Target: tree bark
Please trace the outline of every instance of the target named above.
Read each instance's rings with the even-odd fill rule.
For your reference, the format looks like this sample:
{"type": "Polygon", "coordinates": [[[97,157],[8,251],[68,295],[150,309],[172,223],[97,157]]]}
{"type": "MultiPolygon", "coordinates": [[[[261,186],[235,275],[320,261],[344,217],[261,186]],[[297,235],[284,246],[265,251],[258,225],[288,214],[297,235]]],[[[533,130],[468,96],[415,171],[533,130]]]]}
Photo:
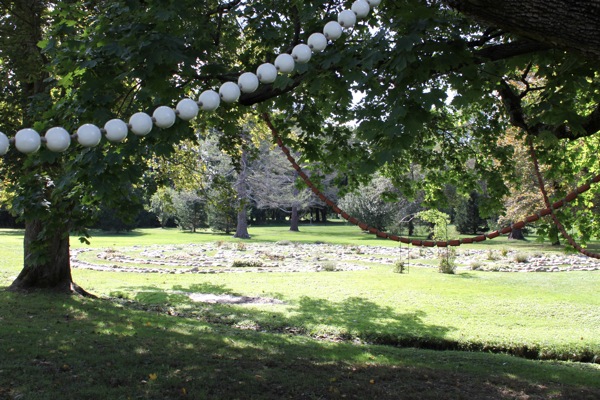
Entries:
{"type": "Polygon", "coordinates": [[[322,221],[323,223],[327,223],[328,222],[327,217],[328,209],[329,208],[325,207],[321,209],[322,217],[322,221]]]}
{"type": "Polygon", "coordinates": [[[600,0],[444,0],[449,6],[463,13],[472,17],[481,23],[502,29],[522,37],[531,39],[549,46],[565,50],[574,50],[588,58],[600,60],[600,0]]]}
{"type": "Polygon", "coordinates": [[[508,239],[515,240],[526,240],[523,233],[522,229],[513,229],[510,234],[509,233],[508,239]]]}
{"type": "Polygon", "coordinates": [[[294,205],[291,210],[290,223],[290,231],[299,232],[299,218],[298,207],[294,205]]]}
{"type": "Polygon", "coordinates": [[[313,208],[315,212],[315,221],[313,222],[318,223],[320,223],[321,222],[319,209],[317,208],[313,208]]]}
{"type": "Polygon", "coordinates": [[[247,182],[247,165],[248,163],[246,150],[243,150],[241,158],[241,166],[236,185],[236,190],[238,198],[238,207],[236,231],[234,235],[234,238],[249,239],[247,215],[246,202],[248,197],[247,182]]]}
{"type": "Polygon", "coordinates": [[[68,227],[64,225],[50,235],[43,233],[44,223],[39,220],[26,221],[24,241],[24,267],[14,282],[10,285],[9,290],[14,291],[31,291],[37,289],[48,289],[59,292],[68,293],[78,293],[82,295],[92,296],[73,282],[71,277],[69,234],[68,227]]]}

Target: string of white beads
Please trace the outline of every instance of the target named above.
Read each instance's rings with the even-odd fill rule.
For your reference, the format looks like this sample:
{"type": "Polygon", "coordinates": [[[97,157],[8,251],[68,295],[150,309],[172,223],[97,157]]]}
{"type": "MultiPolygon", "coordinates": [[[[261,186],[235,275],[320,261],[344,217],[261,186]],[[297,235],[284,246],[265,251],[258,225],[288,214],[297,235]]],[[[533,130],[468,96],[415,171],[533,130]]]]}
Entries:
{"type": "Polygon", "coordinates": [[[29,154],[38,151],[43,143],[52,152],[62,152],[68,149],[73,138],[83,147],[90,148],[99,144],[103,134],[110,142],[119,143],[125,140],[129,131],[138,136],[144,136],[150,133],[154,126],[165,129],[174,125],[178,116],[181,120],[189,121],[197,117],[199,111],[214,111],[219,107],[221,102],[234,103],[239,99],[242,93],[254,93],[261,84],[273,84],[279,74],[291,74],[297,65],[309,62],[313,54],[324,51],[329,43],[340,38],[344,30],[354,27],[358,20],[367,17],[370,11],[381,4],[381,0],[355,0],[350,10],[343,10],[337,16],[337,21],[328,21],[321,32],[316,32],[310,35],[306,44],[300,43],[292,49],[291,54],[285,53],[279,54],[273,63],[264,63],[257,68],[256,73],[246,72],[240,75],[237,82],[226,82],[221,85],[218,92],[214,90],[206,90],[201,93],[197,101],[187,98],[178,102],[175,109],[165,106],[157,107],[151,116],[142,112],[134,113],[127,123],[120,119],[110,119],[101,129],[92,124],[83,124],[72,137],[63,127],[51,127],[42,138],[35,130],[28,128],[19,130],[13,140],[0,131],[0,156],[7,154],[12,143],[22,153],[29,154]]]}

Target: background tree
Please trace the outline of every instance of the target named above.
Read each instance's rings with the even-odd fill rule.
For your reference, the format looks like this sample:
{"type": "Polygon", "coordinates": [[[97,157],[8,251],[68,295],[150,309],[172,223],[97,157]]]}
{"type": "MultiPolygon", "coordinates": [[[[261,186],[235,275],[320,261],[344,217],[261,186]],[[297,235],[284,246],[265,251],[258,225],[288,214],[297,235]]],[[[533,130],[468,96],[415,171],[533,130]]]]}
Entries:
{"type": "Polygon", "coordinates": [[[311,191],[300,183],[298,175],[280,150],[267,140],[260,141],[259,153],[253,162],[249,178],[251,196],[257,207],[263,209],[278,209],[290,215],[290,230],[299,231],[300,214],[314,203],[314,197],[311,191]]]}
{"type": "Polygon", "coordinates": [[[196,232],[197,228],[206,226],[207,222],[207,218],[204,199],[195,192],[191,191],[181,191],[175,193],[172,203],[175,213],[175,217],[178,225],[181,229],[196,232]]]}
{"type": "Polygon", "coordinates": [[[340,208],[361,221],[371,226],[383,231],[393,225],[397,215],[397,208],[395,204],[386,200],[386,196],[392,193],[394,189],[389,179],[382,176],[374,176],[370,183],[361,185],[356,192],[349,193],[342,197],[339,203],[340,208]]]}
{"type": "Polygon", "coordinates": [[[174,219],[176,211],[173,204],[176,193],[174,189],[166,187],[161,187],[151,196],[150,205],[150,210],[155,214],[159,221],[162,228],[166,227],[170,220],[174,219]]]}
{"type": "Polygon", "coordinates": [[[474,235],[486,231],[488,228],[487,221],[480,216],[479,211],[479,194],[474,191],[469,196],[459,203],[456,209],[455,222],[456,229],[462,234],[470,234],[474,235]]]}

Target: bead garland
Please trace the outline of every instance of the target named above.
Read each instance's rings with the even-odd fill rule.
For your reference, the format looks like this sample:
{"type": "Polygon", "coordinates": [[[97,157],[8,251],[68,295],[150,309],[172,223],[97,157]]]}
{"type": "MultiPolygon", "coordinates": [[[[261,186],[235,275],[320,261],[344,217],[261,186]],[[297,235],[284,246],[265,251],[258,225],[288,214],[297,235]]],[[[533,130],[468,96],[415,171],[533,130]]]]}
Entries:
{"type": "Polygon", "coordinates": [[[341,37],[344,29],[353,28],[358,19],[366,18],[371,10],[380,4],[382,0],[356,0],[348,10],[344,10],[339,13],[336,21],[330,21],[324,27],[322,33],[317,32],[310,35],[306,44],[302,43],[295,46],[290,54],[284,53],[278,55],[273,64],[265,63],[259,66],[256,73],[250,72],[242,73],[236,82],[224,82],[218,90],[206,90],[199,95],[198,102],[188,98],[180,100],[175,108],[164,106],[158,107],[151,116],[142,112],[132,115],[127,123],[119,119],[113,119],[105,123],[104,127],[100,128],[92,124],[85,124],[79,127],[75,134],[70,134],[62,127],[51,127],[42,138],[38,132],[30,128],[20,129],[12,139],[0,131],[0,156],[6,155],[12,144],[20,153],[29,154],[37,152],[43,144],[52,152],[62,152],[68,149],[72,141],[76,141],[84,148],[96,147],[101,141],[103,134],[109,142],[119,143],[125,140],[129,131],[138,136],[144,136],[150,133],[154,126],[165,129],[173,125],[178,117],[182,120],[189,121],[195,118],[200,110],[209,112],[217,109],[222,102],[230,104],[236,102],[243,93],[251,93],[257,90],[260,84],[269,84],[274,82],[278,74],[291,74],[297,65],[309,62],[313,54],[323,51],[329,43],[341,37]]]}

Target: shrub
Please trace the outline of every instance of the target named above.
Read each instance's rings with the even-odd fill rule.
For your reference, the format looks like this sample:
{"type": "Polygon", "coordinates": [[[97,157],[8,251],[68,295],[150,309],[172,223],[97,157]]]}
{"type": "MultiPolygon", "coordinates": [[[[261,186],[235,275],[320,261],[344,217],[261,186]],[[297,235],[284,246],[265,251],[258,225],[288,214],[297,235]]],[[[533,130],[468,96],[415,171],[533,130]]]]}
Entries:
{"type": "Polygon", "coordinates": [[[482,266],[482,263],[477,261],[475,261],[470,264],[471,271],[472,270],[480,270],[482,266]]]}
{"type": "Polygon", "coordinates": [[[506,248],[502,248],[501,251],[501,255],[504,257],[506,257],[508,253],[508,249],[506,248]]]}
{"type": "Polygon", "coordinates": [[[440,261],[438,268],[439,273],[454,274],[456,269],[455,258],[456,260],[456,250],[449,248],[447,248],[439,253],[440,261]]]}
{"type": "Polygon", "coordinates": [[[232,263],[232,268],[260,268],[265,266],[262,262],[258,261],[237,260],[232,263]]]}
{"type": "Polygon", "coordinates": [[[327,261],[329,262],[324,262],[321,266],[317,267],[317,271],[321,271],[332,272],[336,271],[337,269],[336,263],[332,261],[327,261]]]}
{"type": "Polygon", "coordinates": [[[287,240],[284,240],[276,242],[276,245],[285,246],[291,245],[292,243],[291,241],[287,240]]]}
{"type": "Polygon", "coordinates": [[[494,251],[490,249],[487,252],[487,259],[491,261],[494,261],[499,259],[498,254],[494,251]]]}
{"type": "Polygon", "coordinates": [[[403,274],[407,267],[404,262],[405,261],[399,261],[395,263],[392,270],[395,273],[403,274]]]}
{"type": "Polygon", "coordinates": [[[520,252],[516,254],[515,253],[514,260],[515,262],[520,263],[525,263],[529,261],[529,254],[521,252],[520,252]]]}
{"type": "Polygon", "coordinates": [[[281,255],[268,253],[264,253],[263,256],[269,260],[274,261],[283,261],[285,258],[285,256],[281,255]]]}
{"type": "Polygon", "coordinates": [[[369,183],[361,185],[355,192],[348,193],[339,200],[339,206],[351,215],[370,226],[383,230],[393,225],[398,213],[398,204],[386,200],[386,196],[394,192],[395,190],[390,180],[380,175],[375,175],[369,183]]]}
{"type": "Polygon", "coordinates": [[[242,242],[237,242],[236,246],[238,251],[245,251],[247,248],[246,244],[242,242]]]}

